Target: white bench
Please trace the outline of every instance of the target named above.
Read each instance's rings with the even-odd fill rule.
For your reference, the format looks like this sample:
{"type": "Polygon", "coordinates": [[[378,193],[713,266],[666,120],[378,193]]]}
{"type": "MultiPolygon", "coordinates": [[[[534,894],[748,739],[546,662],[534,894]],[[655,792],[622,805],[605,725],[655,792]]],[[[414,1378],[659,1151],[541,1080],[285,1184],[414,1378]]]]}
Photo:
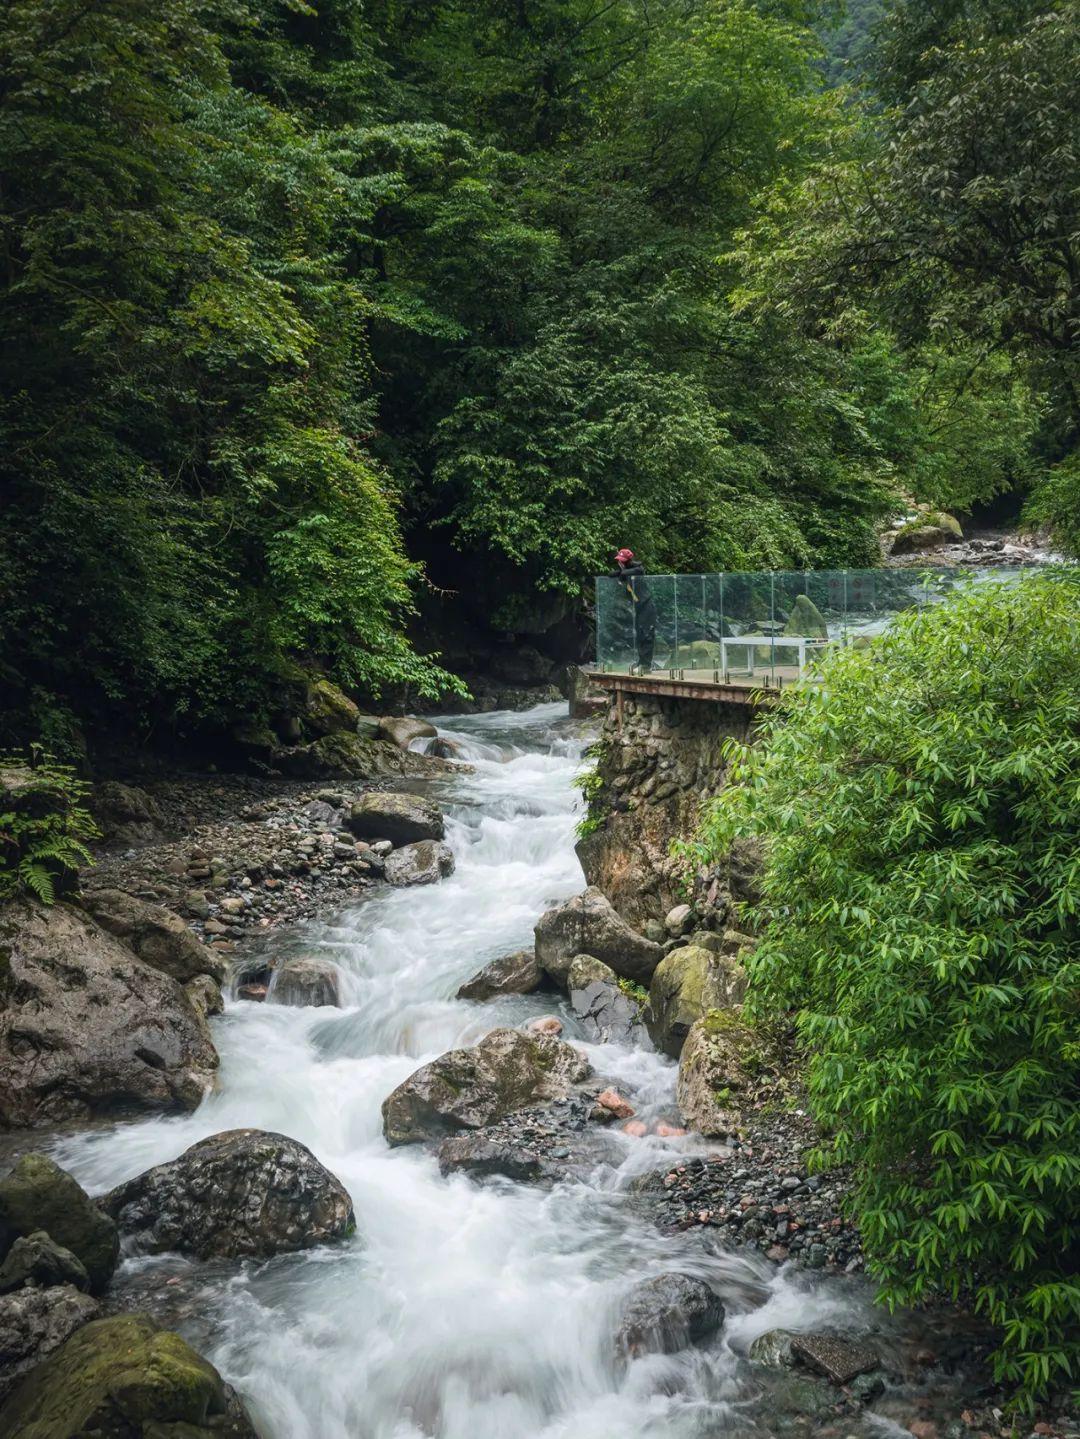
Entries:
{"type": "Polygon", "coordinates": [[[722,667],[725,672],[733,667],[729,664],[728,653],[730,648],[744,648],[749,650],[747,672],[751,676],[755,673],[755,651],[759,648],[768,648],[772,653],[774,662],[777,651],[795,649],[798,653],[798,667],[800,674],[805,670],[808,654],[820,653],[829,644],[829,640],[818,637],[754,634],[745,634],[735,637],[720,638],[721,659],[722,667]]]}

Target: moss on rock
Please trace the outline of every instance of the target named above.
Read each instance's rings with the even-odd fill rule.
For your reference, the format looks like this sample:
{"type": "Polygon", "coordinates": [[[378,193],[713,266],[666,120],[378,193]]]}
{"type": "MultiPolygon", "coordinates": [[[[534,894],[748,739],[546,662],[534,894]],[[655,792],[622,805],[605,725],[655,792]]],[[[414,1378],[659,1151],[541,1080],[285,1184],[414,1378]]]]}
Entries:
{"type": "Polygon", "coordinates": [[[255,1431],[213,1365],[195,1353],[178,1334],[162,1330],[145,1316],[126,1314],[88,1323],[28,1375],[0,1414],[0,1439],[143,1439],[155,1439],[163,1434],[183,1435],[185,1439],[258,1439],[255,1431]]]}
{"type": "Polygon", "coordinates": [[[111,1276],[118,1260],[119,1243],[117,1226],[89,1197],[76,1180],[45,1155],[32,1153],[22,1157],[8,1176],[0,1184],[0,1223],[11,1238],[45,1231],[58,1244],[75,1256],[86,1270],[92,1292],[100,1292],[111,1276]]]}

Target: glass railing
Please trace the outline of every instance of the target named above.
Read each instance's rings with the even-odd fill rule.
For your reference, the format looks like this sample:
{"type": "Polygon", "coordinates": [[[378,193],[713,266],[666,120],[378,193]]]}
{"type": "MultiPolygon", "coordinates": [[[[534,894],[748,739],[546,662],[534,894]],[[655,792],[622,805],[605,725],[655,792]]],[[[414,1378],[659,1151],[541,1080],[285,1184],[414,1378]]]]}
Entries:
{"type": "Polygon", "coordinates": [[[597,669],[609,672],[655,673],[686,680],[755,684],[781,684],[797,679],[812,678],[821,655],[832,645],[866,645],[903,610],[938,603],[957,587],[987,579],[1008,580],[1026,571],[999,568],[976,570],[966,567],[945,569],[885,568],[875,570],[734,572],[700,575],[649,575],[631,582],[621,578],[600,577],[596,583],[597,669]]]}

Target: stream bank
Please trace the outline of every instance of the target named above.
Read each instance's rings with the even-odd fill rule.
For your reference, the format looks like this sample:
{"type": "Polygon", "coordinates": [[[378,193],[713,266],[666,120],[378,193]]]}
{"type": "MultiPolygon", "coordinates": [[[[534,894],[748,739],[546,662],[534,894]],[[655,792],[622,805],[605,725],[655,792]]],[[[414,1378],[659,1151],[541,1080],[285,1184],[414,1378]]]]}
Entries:
{"type": "MultiPolygon", "coordinates": [[[[444,807],[457,869],[443,882],[408,891],[377,885],[322,909],[317,919],[245,930],[238,943],[276,961],[301,951],[336,967],[341,1004],[306,1007],[231,1001],[213,1027],[222,1062],[218,1089],[193,1113],[118,1124],[58,1140],[53,1155],[94,1194],[102,1194],[212,1135],[252,1125],[300,1140],[345,1187],[356,1216],[356,1235],[311,1250],[243,1261],[131,1252],[108,1289],[107,1307],[148,1309],[208,1357],[244,1397],[262,1439],[568,1439],[585,1431],[610,1439],[703,1439],[716,1435],[871,1436],[898,1430],[927,1439],[1000,1432],[969,1335],[947,1314],[885,1316],[858,1276],[799,1269],[709,1222],[682,1226],[672,1204],[697,1205],[696,1177],[704,1163],[724,1176],[745,1224],[751,1184],[809,1203],[784,1180],[807,1184],[792,1149],[769,1157],[755,1139],[740,1147],[659,1130],[676,1117],[674,1062],[640,1044],[590,1043],[567,999],[547,989],[475,1003],[454,998],[462,984],[489,962],[529,944],[538,915],[582,888],[572,842],[578,807],[573,784],[586,738],[552,706],[530,713],[443,721],[473,769],[422,785],[444,807]],[[440,1172],[439,1160],[425,1144],[387,1149],[380,1110],[388,1095],[426,1064],[495,1030],[553,1017],[589,1062],[596,1078],[627,1096],[646,1132],[583,1122],[576,1161],[539,1184],[440,1172]],[[706,1285],[726,1311],[722,1325],[691,1345],[622,1360],[612,1339],[636,1287],[674,1273],[706,1285]],[[751,1353],[754,1343],[778,1328],[807,1335],[833,1333],[872,1351],[877,1369],[864,1384],[832,1384],[811,1369],[751,1353]]],[[[569,1148],[557,1109],[530,1121],[551,1150],[569,1148]]]]}

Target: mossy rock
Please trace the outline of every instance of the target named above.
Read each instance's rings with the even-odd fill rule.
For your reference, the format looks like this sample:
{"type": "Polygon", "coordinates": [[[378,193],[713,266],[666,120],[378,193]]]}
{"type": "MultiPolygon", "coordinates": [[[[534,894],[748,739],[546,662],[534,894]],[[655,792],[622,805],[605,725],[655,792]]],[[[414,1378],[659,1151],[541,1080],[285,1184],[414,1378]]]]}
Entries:
{"type": "Polygon", "coordinates": [[[658,966],[650,984],[649,997],[644,1016],[650,1036],[657,1048],[677,1059],[692,1025],[703,1018],[712,1008],[741,1002],[745,989],[745,977],[739,965],[732,960],[695,945],[686,945],[669,953],[658,966]]]}
{"type": "Polygon", "coordinates": [[[940,547],[963,539],[962,527],[954,516],[946,512],[933,511],[905,525],[896,532],[892,546],[892,555],[917,552],[940,547]]]}
{"type": "Polygon", "coordinates": [[[826,621],[812,600],[806,594],[801,594],[796,599],[783,630],[783,635],[791,637],[806,637],[828,639],[828,631],[826,621]]]}
{"type": "Polygon", "coordinates": [[[85,1269],[92,1293],[100,1292],[114,1271],[119,1255],[118,1227],[89,1197],[76,1180],[45,1155],[32,1153],[22,1157],[10,1174],[0,1182],[0,1225],[11,1239],[44,1231],[58,1244],[75,1256],[85,1269]]]}
{"type": "Polygon", "coordinates": [[[317,736],[323,736],[339,733],[357,733],[360,712],[356,704],[351,700],[333,683],[322,677],[315,677],[308,683],[304,697],[302,719],[306,729],[317,736]]]}
{"type": "Polygon", "coordinates": [[[745,1057],[755,1049],[753,1036],[736,1011],[716,1008],[710,1010],[693,1024],[685,1040],[680,1058],[677,1092],[678,1108],[687,1126],[707,1136],[722,1136],[738,1131],[738,1115],[734,1107],[737,1097],[746,1086],[745,1057]]]}
{"type": "Polygon", "coordinates": [[[0,1413],[0,1439],[144,1439],[161,1439],[165,1434],[180,1439],[259,1439],[235,1397],[211,1364],[194,1352],[178,1334],[162,1330],[145,1316],[125,1314],[88,1323],[28,1375],[0,1413]]]}

